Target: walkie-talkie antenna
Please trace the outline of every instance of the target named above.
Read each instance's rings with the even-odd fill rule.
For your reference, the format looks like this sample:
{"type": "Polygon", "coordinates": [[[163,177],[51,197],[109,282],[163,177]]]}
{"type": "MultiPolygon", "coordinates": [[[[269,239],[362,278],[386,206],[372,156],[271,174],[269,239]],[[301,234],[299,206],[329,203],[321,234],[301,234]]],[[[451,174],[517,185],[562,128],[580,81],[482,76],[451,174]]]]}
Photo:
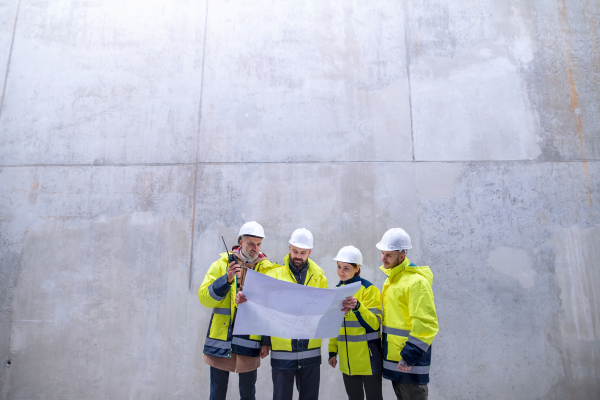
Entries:
{"type": "Polygon", "coordinates": [[[222,240],[226,249],[226,251],[229,257],[229,251],[227,246],[224,240],[224,238],[222,235],[222,240]]]}

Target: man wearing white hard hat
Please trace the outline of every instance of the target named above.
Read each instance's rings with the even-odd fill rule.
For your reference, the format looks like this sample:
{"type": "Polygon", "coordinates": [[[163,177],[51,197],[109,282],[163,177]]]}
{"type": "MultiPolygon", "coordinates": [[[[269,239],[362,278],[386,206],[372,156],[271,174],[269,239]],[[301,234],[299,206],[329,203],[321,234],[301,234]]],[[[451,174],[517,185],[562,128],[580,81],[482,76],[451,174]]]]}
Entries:
{"type": "Polygon", "coordinates": [[[232,336],[232,325],[237,307],[235,298],[239,288],[242,275],[242,268],[252,269],[260,273],[265,273],[272,268],[272,264],[260,250],[262,241],[265,237],[263,226],[253,221],[242,225],[238,235],[238,244],[232,248],[231,252],[235,257],[236,261],[229,262],[227,252],[220,254],[220,258],[212,264],[206,274],[199,291],[200,302],[206,307],[212,309],[212,314],[204,346],[204,362],[210,365],[210,400],[226,400],[229,372],[235,372],[239,374],[239,391],[241,400],[255,400],[255,385],[257,377],[257,370],[260,365],[260,357],[264,358],[268,353],[261,354],[261,337],[252,335],[232,336]]]}
{"type": "MultiPolygon", "coordinates": [[[[300,400],[313,400],[318,399],[320,380],[321,348],[321,339],[290,339],[270,337],[272,377],[273,381],[273,400],[292,400],[294,381],[295,380],[300,400]]],[[[313,247],[313,234],[306,229],[302,228],[294,231],[289,241],[289,254],[284,257],[283,265],[274,264],[268,275],[278,279],[303,285],[320,288],[327,288],[327,280],[322,269],[313,261],[309,258],[313,247]]],[[[267,342],[262,342],[266,344],[264,350],[268,351],[267,342]]]]}
{"type": "Polygon", "coordinates": [[[382,253],[383,264],[380,268],[387,276],[382,293],[383,317],[382,325],[383,361],[383,377],[391,381],[398,400],[426,400],[428,395],[429,374],[431,365],[431,345],[438,331],[438,324],[432,289],[433,274],[428,266],[418,266],[410,262],[406,253],[412,248],[410,237],[402,228],[394,228],[387,231],[376,246],[382,253]]]}

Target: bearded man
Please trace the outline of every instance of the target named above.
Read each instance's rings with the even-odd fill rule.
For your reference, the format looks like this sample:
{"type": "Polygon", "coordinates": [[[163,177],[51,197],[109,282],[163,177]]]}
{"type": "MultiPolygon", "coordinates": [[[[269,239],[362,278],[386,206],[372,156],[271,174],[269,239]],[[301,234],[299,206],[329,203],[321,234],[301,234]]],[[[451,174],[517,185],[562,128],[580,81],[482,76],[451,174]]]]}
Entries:
{"type": "Polygon", "coordinates": [[[229,262],[227,253],[220,254],[220,258],[209,267],[199,291],[200,302],[207,308],[212,308],[212,314],[204,346],[204,362],[210,366],[210,400],[226,400],[229,372],[235,372],[239,374],[239,391],[241,400],[255,400],[255,385],[257,378],[257,370],[260,365],[260,358],[264,358],[269,353],[266,349],[261,355],[261,336],[249,335],[232,336],[234,317],[237,307],[235,300],[236,295],[240,287],[241,269],[246,268],[262,273],[268,272],[273,266],[265,254],[260,251],[262,241],[265,237],[263,226],[253,221],[245,224],[241,227],[238,237],[238,245],[232,248],[232,253],[235,257],[236,261],[229,262]]]}

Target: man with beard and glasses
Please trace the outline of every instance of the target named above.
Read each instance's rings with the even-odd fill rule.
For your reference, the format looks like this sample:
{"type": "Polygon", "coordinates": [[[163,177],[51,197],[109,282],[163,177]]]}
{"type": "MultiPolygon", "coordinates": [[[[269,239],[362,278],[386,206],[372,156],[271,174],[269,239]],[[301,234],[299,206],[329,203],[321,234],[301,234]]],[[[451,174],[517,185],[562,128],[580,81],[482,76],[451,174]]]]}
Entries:
{"type": "Polygon", "coordinates": [[[261,352],[261,336],[249,335],[232,336],[232,323],[236,308],[235,299],[240,284],[241,266],[248,268],[264,274],[274,266],[260,250],[262,242],[265,236],[262,226],[256,222],[252,221],[243,225],[239,232],[238,239],[238,245],[233,247],[231,251],[235,255],[236,261],[229,263],[227,253],[220,254],[220,258],[211,265],[206,274],[199,291],[199,300],[205,307],[212,308],[212,314],[204,346],[204,362],[210,366],[210,400],[225,400],[228,386],[229,372],[235,372],[239,374],[239,391],[241,400],[255,400],[255,385],[257,378],[257,370],[260,365],[260,357],[264,358],[268,353],[268,348],[261,352]]]}
{"type": "MultiPolygon", "coordinates": [[[[271,351],[271,361],[273,385],[273,400],[292,400],[294,380],[299,394],[299,400],[318,400],[320,377],[321,351],[321,339],[289,339],[263,336],[261,354],[268,354],[270,345],[271,351]]],[[[268,275],[280,280],[318,288],[327,288],[327,280],[322,269],[309,258],[313,247],[313,235],[305,228],[294,230],[289,242],[289,254],[284,257],[284,265],[274,264],[268,275]]],[[[246,301],[245,297],[240,293],[236,301],[241,304],[246,301]]]]}

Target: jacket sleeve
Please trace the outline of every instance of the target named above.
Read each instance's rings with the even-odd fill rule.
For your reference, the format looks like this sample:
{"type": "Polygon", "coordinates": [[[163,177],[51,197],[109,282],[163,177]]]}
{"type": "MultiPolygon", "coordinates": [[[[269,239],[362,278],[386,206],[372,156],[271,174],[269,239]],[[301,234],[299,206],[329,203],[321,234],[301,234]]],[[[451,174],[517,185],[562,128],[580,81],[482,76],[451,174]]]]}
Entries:
{"type": "MultiPolygon", "coordinates": [[[[328,349],[329,355],[328,359],[332,357],[332,353],[336,353],[337,355],[338,350],[338,346],[337,339],[335,336],[334,338],[330,338],[328,345],[328,349]]],[[[319,287],[322,288],[328,288],[327,279],[325,275],[324,274],[320,276],[319,287]]]]}
{"type": "Polygon", "coordinates": [[[357,310],[353,312],[362,326],[365,328],[367,333],[376,331],[379,329],[381,321],[380,320],[382,312],[380,291],[373,285],[371,285],[363,291],[363,297],[357,310]]]}
{"type": "Polygon", "coordinates": [[[199,289],[199,299],[202,305],[209,308],[218,307],[226,298],[232,285],[227,282],[226,270],[223,270],[222,265],[222,260],[218,260],[210,266],[199,289]]]}
{"type": "Polygon", "coordinates": [[[422,357],[426,354],[434,339],[438,331],[438,324],[432,289],[428,282],[419,280],[409,287],[409,291],[407,295],[408,301],[408,311],[412,324],[411,332],[405,345],[401,352],[400,356],[409,365],[416,365],[422,357]]]}
{"type": "MultiPolygon", "coordinates": [[[[336,353],[336,355],[338,351],[338,347],[337,338],[330,338],[329,341],[328,347],[328,351],[331,355],[331,353],[336,353]]],[[[331,358],[331,357],[332,356],[328,357],[331,358]]]]}

